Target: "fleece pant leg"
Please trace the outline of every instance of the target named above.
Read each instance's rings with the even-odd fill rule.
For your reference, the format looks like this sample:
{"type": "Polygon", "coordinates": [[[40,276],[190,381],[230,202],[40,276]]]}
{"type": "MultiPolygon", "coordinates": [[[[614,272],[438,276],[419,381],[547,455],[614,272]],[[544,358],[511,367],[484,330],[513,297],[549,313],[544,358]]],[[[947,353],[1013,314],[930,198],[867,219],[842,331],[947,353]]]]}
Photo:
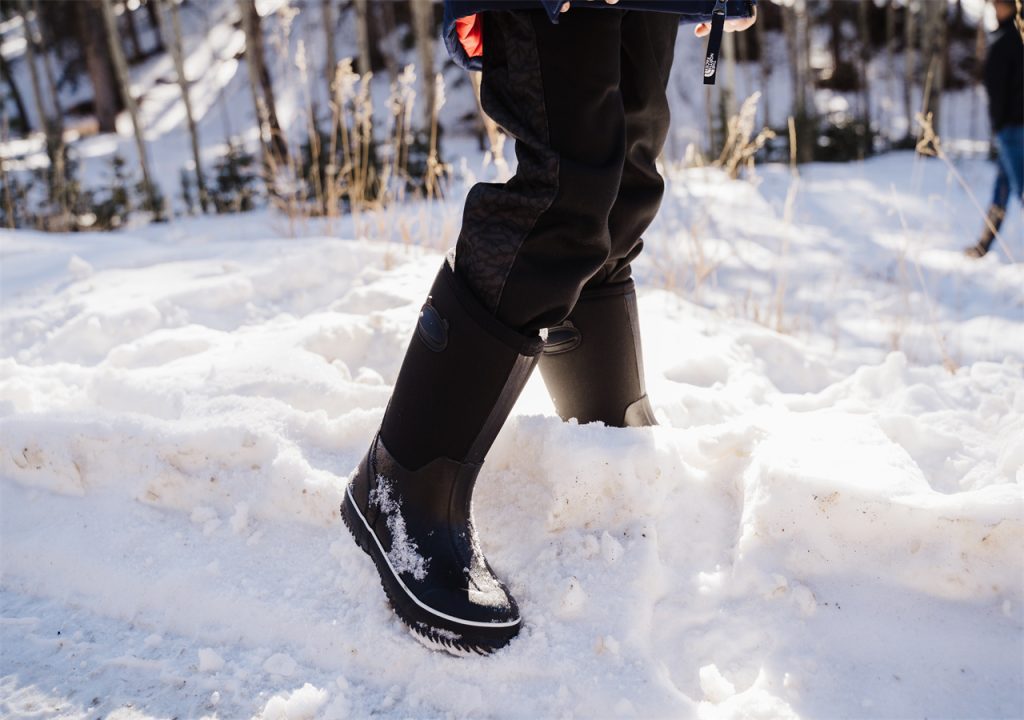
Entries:
{"type": "Polygon", "coordinates": [[[625,16],[622,27],[621,62],[621,90],[625,112],[626,132],[626,155],[619,191],[609,216],[610,254],[608,262],[587,282],[586,290],[622,283],[631,277],[630,264],[643,250],[642,236],[654,219],[660,207],[665,185],[656,165],[667,138],[670,126],[670,110],[666,94],[679,26],[677,19],[673,15],[651,12],[631,12],[625,16]]]}
{"type": "Polygon", "coordinates": [[[621,88],[622,28],[626,13],[619,11],[587,11],[583,9],[567,12],[555,26],[542,11],[487,12],[484,18],[484,65],[480,97],[485,111],[514,138],[518,162],[515,176],[505,183],[480,183],[473,187],[466,201],[462,229],[456,247],[455,270],[502,323],[525,333],[556,324],[569,314],[584,284],[607,263],[611,250],[608,217],[618,195],[626,153],[626,119],[621,88]]]}

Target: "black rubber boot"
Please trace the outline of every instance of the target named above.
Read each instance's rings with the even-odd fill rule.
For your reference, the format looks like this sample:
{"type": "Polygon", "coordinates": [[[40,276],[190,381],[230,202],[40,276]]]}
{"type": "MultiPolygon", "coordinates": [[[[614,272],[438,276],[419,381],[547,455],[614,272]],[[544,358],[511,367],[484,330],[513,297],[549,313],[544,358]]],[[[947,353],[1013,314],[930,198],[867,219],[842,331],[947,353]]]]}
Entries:
{"type": "Polygon", "coordinates": [[[548,330],[547,341],[539,364],[542,376],[560,417],[565,420],[575,417],[580,424],[598,421],[613,427],[637,427],[657,425],[645,388],[635,289],[632,280],[583,292],[566,322],[548,330]]]}
{"type": "Polygon", "coordinates": [[[988,211],[985,226],[977,243],[965,250],[965,254],[971,257],[979,258],[985,255],[990,249],[993,243],[1005,217],[1005,208],[995,205],[991,205],[988,211]]]}
{"type": "Polygon", "coordinates": [[[499,323],[479,305],[446,263],[437,277],[419,319],[380,430],[348,485],[340,512],[360,547],[374,560],[387,596],[397,615],[424,644],[458,654],[489,653],[505,645],[518,633],[521,622],[516,602],[488,565],[474,530],[471,509],[472,491],[483,460],[533,369],[543,344],[541,338],[521,335],[499,323]]]}

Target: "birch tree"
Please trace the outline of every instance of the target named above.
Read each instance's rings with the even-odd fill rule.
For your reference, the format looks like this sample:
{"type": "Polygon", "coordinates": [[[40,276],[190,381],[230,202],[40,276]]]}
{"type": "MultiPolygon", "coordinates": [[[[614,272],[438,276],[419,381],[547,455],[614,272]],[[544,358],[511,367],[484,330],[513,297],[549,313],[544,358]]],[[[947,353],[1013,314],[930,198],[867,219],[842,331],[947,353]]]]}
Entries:
{"type": "Polygon", "coordinates": [[[245,54],[249,73],[250,86],[264,145],[273,151],[279,160],[285,160],[288,156],[287,144],[277,116],[272,82],[266,65],[261,20],[255,5],[255,0],[238,0],[246,42],[245,54]]]}
{"type": "Polygon", "coordinates": [[[916,137],[914,120],[916,111],[913,100],[913,93],[915,84],[916,68],[916,40],[917,36],[916,27],[916,17],[918,5],[915,0],[907,0],[904,12],[904,103],[908,137],[916,137]]]}
{"type": "Polygon", "coordinates": [[[143,187],[147,198],[148,208],[158,220],[163,216],[162,204],[150,172],[146,146],[135,100],[130,91],[130,81],[127,64],[119,38],[111,0],[101,0],[101,10],[117,78],[132,123],[140,168],[143,178],[143,187]]]}
{"type": "Polygon", "coordinates": [[[164,13],[170,15],[170,28],[165,18],[158,21],[167,36],[162,43],[170,50],[186,113],[186,117],[196,175],[197,187],[201,209],[204,213],[208,212],[208,194],[202,169],[199,138],[190,97],[189,82],[186,76],[184,64],[181,25],[177,0],[161,0],[165,5],[164,13]]]}
{"type": "Polygon", "coordinates": [[[37,44],[32,20],[26,0],[19,0],[18,7],[22,19],[25,36],[25,58],[28,68],[39,125],[44,130],[46,152],[50,163],[48,188],[49,200],[59,211],[59,225],[62,230],[70,225],[70,200],[68,196],[66,157],[61,121],[52,116],[47,108],[40,82],[36,56],[37,44]]]}
{"type": "Polygon", "coordinates": [[[417,51],[421,85],[421,95],[424,99],[422,129],[428,129],[432,126],[436,101],[434,50],[434,36],[435,32],[432,0],[410,0],[412,15],[413,32],[417,51]]]}

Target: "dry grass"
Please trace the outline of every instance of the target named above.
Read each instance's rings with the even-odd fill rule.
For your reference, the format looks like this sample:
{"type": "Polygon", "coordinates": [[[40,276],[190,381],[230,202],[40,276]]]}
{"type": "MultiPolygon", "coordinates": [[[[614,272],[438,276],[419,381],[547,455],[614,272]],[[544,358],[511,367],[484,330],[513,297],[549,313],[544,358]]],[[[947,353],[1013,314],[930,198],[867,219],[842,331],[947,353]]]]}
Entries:
{"type": "Polygon", "coordinates": [[[737,179],[743,169],[752,171],[754,167],[754,158],[767,142],[776,136],[772,130],[764,127],[757,135],[752,137],[761,93],[756,91],[744,101],[738,113],[729,119],[727,125],[727,137],[721,154],[715,164],[719,167],[732,179],[737,179]]]}

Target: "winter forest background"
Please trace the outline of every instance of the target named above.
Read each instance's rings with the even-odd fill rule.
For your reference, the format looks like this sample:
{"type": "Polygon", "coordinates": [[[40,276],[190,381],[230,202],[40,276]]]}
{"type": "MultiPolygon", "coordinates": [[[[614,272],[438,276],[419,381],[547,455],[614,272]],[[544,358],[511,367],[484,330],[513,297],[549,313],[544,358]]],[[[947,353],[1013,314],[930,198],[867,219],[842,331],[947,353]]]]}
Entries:
{"type": "MultiPolygon", "coordinates": [[[[221,2],[6,0],[0,4],[3,21],[3,225],[54,230],[111,229],[137,214],[159,220],[187,214],[231,212],[269,205],[299,217],[331,216],[445,193],[459,173],[460,148],[448,138],[475,137],[479,151],[502,157],[502,136],[475,108],[471,77],[451,65],[439,41],[441,4],[430,0],[316,0],[221,2]]],[[[694,60],[680,53],[673,90],[680,110],[665,162],[723,165],[734,177],[744,163],[763,161],[853,161],[895,149],[913,149],[925,134],[936,132],[952,155],[985,153],[988,130],[981,77],[987,24],[995,22],[981,0],[840,0],[818,1],[763,2],[755,29],[725,38],[726,69],[718,86],[707,91],[692,82],[694,60]]]]}
{"type": "Polygon", "coordinates": [[[754,30],[726,37],[726,62],[713,89],[702,86],[704,43],[681,31],[669,90],[674,122],[661,164],[667,190],[635,265],[648,387],[659,426],[632,430],[561,422],[539,378],[532,377],[486,461],[474,495],[474,519],[489,560],[520,602],[525,628],[509,647],[489,658],[455,659],[420,647],[387,607],[372,565],[346,534],[337,512],[346,481],[378,427],[425,293],[459,229],[464,196],[475,181],[503,181],[516,167],[512,145],[479,111],[471,75],[451,65],[438,39],[440,5],[425,0],[0,0],[0,717],[119,718],[565,717],[750,718],[1024,718],[1024,218],[1013,200],[990,253],[977,259],[963,253],[982,234],[994,179],[985,93],[978,81],[994,10],[979,0],[761,0],[754,30]]]}

